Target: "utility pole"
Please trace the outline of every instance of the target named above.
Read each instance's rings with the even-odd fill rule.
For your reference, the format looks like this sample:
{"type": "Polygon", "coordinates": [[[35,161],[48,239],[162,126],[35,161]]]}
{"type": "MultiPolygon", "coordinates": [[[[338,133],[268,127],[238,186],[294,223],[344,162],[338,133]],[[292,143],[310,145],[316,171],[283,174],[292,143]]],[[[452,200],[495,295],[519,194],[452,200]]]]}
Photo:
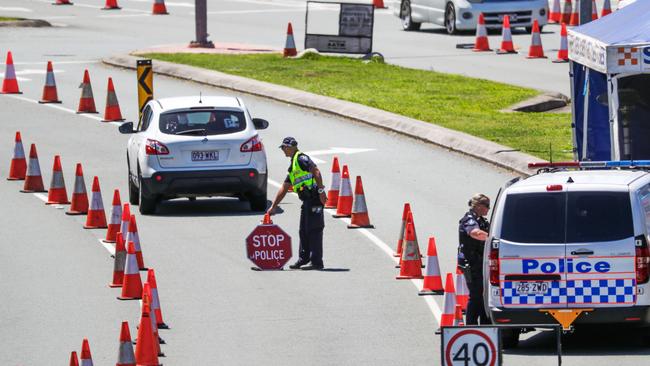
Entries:
{"type": "Polygon", "coordinates": [[[214,44],[207,39],[208,35],[207,30],[207,0],[195,0],[195,14],[196,36],[196,40],[190,43],[189,47],[194,48],[214,48],[214,44]]]}
{"type": "Polygon", "coordinates": [[[579,0],[580,2],[579,15],[579,22],[581,25],[589,22],[592,21],[592,1],[590,0],[579,0]]]}

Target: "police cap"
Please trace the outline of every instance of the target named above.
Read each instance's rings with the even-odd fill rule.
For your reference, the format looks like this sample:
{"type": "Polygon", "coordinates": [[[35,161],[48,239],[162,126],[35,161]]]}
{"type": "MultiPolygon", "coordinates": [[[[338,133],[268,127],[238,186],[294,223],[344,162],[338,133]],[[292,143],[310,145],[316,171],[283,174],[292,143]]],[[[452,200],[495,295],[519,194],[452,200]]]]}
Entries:
{"type": "Polygon", "coordinates": [[[283,140],[281,145],[279,146],[280,148],[285,147],[294,147],[298,145],[298,143],[296,139],[292,137],[285,137],[283,140]]]}

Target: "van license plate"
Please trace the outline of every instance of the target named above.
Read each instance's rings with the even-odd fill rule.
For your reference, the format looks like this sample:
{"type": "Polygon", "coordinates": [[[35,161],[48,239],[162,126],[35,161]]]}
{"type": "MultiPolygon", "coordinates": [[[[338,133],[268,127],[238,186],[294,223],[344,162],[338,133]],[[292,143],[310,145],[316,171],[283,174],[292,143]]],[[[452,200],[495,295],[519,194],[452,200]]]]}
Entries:
{"type": "Polygon", "coordinates": [[[218,155],[219,157],[218,151],[192,151],[191,154],[191,160],[194,161],[214,161],[218,160],[218,155]]]}
{"type": "Polygon", "coordinates": [[[514,287],[518,295],[542,295],[546,294],[550,286],[550,282],[538,281],[534,282],[530,281],[518,281],[513,283],[513,287],[514,287]]]}

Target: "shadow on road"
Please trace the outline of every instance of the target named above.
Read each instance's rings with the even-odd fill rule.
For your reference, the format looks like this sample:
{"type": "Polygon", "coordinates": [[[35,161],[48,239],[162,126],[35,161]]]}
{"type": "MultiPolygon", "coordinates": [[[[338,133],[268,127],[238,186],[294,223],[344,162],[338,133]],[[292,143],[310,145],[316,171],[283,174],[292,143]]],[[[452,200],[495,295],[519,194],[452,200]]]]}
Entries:
{"type": "Polygon", "coordinates": [[[177,199],[160,202],[157,207],[156,215],[160,216],[175,217],[189,217],[232,216],[258,216],[262,217],[264,213],[262,212],[251,211],[249,202],[241,201],[235,198],[212,198],[210,199],[198,199],[195,201],[190,201],[187,199],[177,199]]]}
{"type": "MultiPolygon", "coordinates": [[[[562,348],[564,356],[599,355],[650,355],[650,343],[644,343],[641,337],[643,331],[650,332],[648,328],[644,329],[598,326],[600,327],[585,327],[577,328],[573,334],[568,334],[562,337],[562,348]]],[[[514,355],[556,355],[556,340],[554,331],[541,331],[522,335],[519,345],[516,349],[509,349],[504,351],[505,354],[514,355]]]]}

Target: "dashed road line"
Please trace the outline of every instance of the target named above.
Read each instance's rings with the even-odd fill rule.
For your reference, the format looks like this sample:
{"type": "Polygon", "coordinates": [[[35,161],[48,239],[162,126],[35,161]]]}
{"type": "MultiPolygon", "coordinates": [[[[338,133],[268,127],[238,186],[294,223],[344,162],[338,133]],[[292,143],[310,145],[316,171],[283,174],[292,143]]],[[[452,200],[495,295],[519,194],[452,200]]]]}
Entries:
{"type": "MultiPolygon", "coordinates": [[[[98,121],[102,121],[102,117],[92,114],[78,113],[74,110],[61,106],[61,105],[45,103],[40,105],[51,108],[56,109],[73,114],[91,119],[98,121]]],[[[32,103],[40,104],[38,102],[38,101],[24,97],[16,95],[10,94],[4,94],[7,96],[16,99],[32,103]]],[[[103,122],[102,125],[107,125],[109,124],[119,126],[123,123],[120,122],[103,122]]]]}
{"type": "MultiPolygon", "coordinates": [[[[384,242],[368,230],[363,228],[359,229],[353,230],[363,235],[385,253],[397,264],[399,264],[399,258],[393,257],[393,250],[384,242]]],[[[442,312],[439,306],[433,298],[429,296],[423,296],[423,298],[433,315],[437,323],[440,324],[442,312]]],[[[418,291],[423,288],[423,280],[417,279],[412,279],[411,283],[415,286],[418,291]]],[[[268,179],[268,183],[278,188],[282,186],[280,183],[270,179],[268,179]]],[[[351,223],[349,218],[343,218],[339,221],[347,225],[351,223]]],[[[335,210],[329,209],[324,210],[329,214],[335,214],[335,210]]]]}

